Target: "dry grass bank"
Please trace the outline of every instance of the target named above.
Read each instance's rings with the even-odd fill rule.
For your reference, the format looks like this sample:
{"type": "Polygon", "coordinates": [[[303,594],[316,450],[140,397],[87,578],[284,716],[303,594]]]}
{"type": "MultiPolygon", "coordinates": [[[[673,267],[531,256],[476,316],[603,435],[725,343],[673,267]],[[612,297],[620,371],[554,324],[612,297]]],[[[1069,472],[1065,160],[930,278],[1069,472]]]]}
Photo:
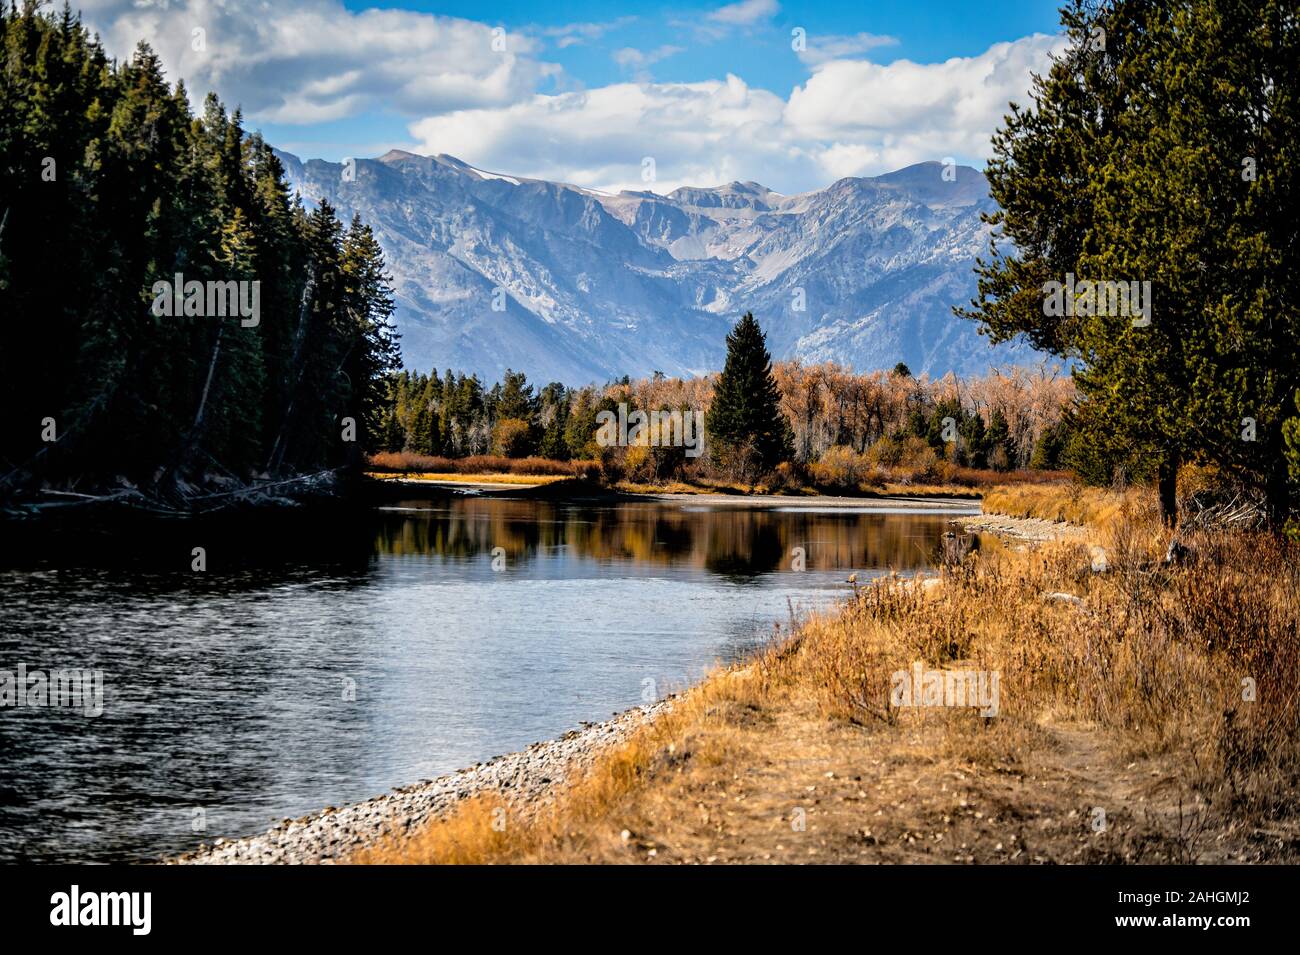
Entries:
{"type": "Polygon", "coordinates": [[[439,482],[507,484],[530,486],[550,484],[572,479],[562,475],[522,474],[494,472],[400,472],[368,471],[366,476],[379,480],[409,480],[439,482]]]}
{"type": "Polygon", "coordinates": [[[498,483],[525,483],[506,479],[509,475],[555,479],[574,478],[606,485],[621,492],[651,494],[783,494],[795,496],[842,495],[871,497],[890,496],[933,496],[978,498],[991,488],[1065,484],[1065,472],[1024,470],[1006,471],[961,467],[936,458],[926,465],[900,463],[886,468],[861,464],[865,457],[845,449],[809,469],[786,463],[753,485],[703,472],[698,468],[662,478],[631,472],[620,463],[591,460],[561,461],[538,457],[514,458],[485,455],[457,458],[386,452],[370,455],[369,472],[376,477],[402,477],[427,480],[494,480],[498,483]]]}
{"type": "Polygon", "coordinates": [[[840,612],[813,619],[744,668],[722,671],[678,698],[672,711],[599,760],[591,774],[527,817],[495,798],[479,798],[409,839],[373,848],[358,858],[367,862],[748,862],[787,861],[1089,862],[1294,861],[1300,857],[1297,792],[1300,775],[1300,555],[1295,544],[1260,534],[1199,532],[1186,536],[1195,558],[1178,568],[1159,563],[1165,542],[1148,495],[1126,494],[1122,502],[1071,492],[1068,498],[1020,497],[1033,516],[1065,513],[1094,523],[1110,555],[1110,571],[1093,574],[1088,547],[1060,541],[1025,551],[986,547],[924,586],[893,578],[859,588],[840,612]],[[890,705],[892,675],[917,661],[932,669],[965,669],[999,673],[998,714],[991,719],[962,707],[898,708],[890,705]]]}
{"type": "Polygon", "coordinates": [[[369,457],[370,470],[385,473],[398,473],[407,475],[442,474],[462,475],[505,474],[564,477],[593,477],[599,475],[599,463],[592,461],[560,461],[538,457],[512,458],[494,455],[480,455],[457,458],[422,455],[409,452],[380,452],[369,457]]]}
{"type": "Polygon", "coordinates": [[[1127,509],[1137,514],[1150,496],[1147,492],[1134,489],[1120,491],[1085,486],[1076,482],[1059,482],[1051,484],[1034,484],[998,485],[986,491],[983,501],[985,511],[1009,516],[1071,523],[1102,531],[1118,521],[1127,509]]]}

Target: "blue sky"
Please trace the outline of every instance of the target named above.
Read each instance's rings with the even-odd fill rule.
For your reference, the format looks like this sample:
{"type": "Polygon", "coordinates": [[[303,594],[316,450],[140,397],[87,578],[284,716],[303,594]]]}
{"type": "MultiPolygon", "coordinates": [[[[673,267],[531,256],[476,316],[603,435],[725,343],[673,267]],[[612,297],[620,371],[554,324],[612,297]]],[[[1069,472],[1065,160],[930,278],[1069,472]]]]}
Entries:
{"type": "Polygon", "coordinates": [[[213,88],[274,144],[305,157],[373,156],[392,148],[451,154],[491,171],[569,181],[593,188],[670,188],[752,178],[785,193],[817,188],[845,175],[875,175],[919,160],[947,158],[982,166],[989,136],[1012,97],[1024,101],[1031,70],[1042,70],[1058,40],[1056,6],[1037,0],[998,0],[977,4],[916,0],[904,3],[809,3],[751,0],[728,3],[572,2],[561,4],[408,0],[376,4],[342,0],[83,0],[84,15],[114,55],[125,56],[141,37],[157,48],[172,78],[183,76],[196,100],[213,88]],[[645,158],[654,158],[655,179],[645,180],[645,158]]]}
{"type": "MultiPolygon", "coordinates": [[[[609,2],[602,0],[548,4],[532,2],[481,3],[474,0],[435,2],[408,0],[382,6],[461,17],[507,27],[531,25],[554,28],[576,23],[612,23],[627,17],[629,22],[613,28],[599,40],[554,50],[551,56],[590,85],[601,85],[625,78],[610,54],[624,47],[654,49],[668,44],[685,48],[654,67],[656,80],[689,82],[717,76],[720,68],[742,74],[750,83],[784,94],[808,75],[797,59],[789,54],[790,30],[799,25],[812,34],[848,35],[862,32],[895,38],[897,44],[875,51],[872,58],[885,63],[901,57],[926,62],[979,54],[997,41],[1014,39],[1034,33],[1054,33],[1058,25],[1057,3],[1046,0],[992,0],[975,4],[936,0],[782,3],[773,18],[760,24],[740,42],[701,44],[685,41],[683,29],[673,21],[698,21],[724,4],[716,3],[609,2]]],[[[377,4],[347,0],[344,6],[357,12],[377,4]]]]}

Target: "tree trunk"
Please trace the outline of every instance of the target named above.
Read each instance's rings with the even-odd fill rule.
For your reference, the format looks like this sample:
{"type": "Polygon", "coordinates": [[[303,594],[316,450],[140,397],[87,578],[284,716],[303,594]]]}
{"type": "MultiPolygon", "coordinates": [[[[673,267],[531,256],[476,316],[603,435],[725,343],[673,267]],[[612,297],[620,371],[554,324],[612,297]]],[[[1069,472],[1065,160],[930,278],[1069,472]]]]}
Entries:
{"type": "Polygon", "coordinates": [[[191,429],[191,445],[195,442],[204,418],[206,405],[218,360],[225,326],[222,322],[219,326],[201,396],[191,429]]]}
{"type": "Polygon", "coordinates": [[[288,400],[277,434],[267,461],[266,471],[276,471],[282,462],[286,449],[285,436],[293,414],[297,391],[302,375],[302,351],[305,339],[311,305],[314,294],[314,278],[309,277],[304,286],[300,308],[300,314],[293,347],[291,369],[294,375],[293,381],[288,391],[288,400]]]}
{"type": "Polygon", "coordinates": [[[1176,527],[1177,520],[1177,480],[1180,463],[1180,455],[1176,452],[1169,452],[1161,461],[1158,468],[1157,485],[1160,517],[1163,525],[1168,528],[1176,527]]]}
{"type": "Polygon", "coordinates": [[[1265,504],[1269,526],[1274,529],[1280,528],[1289,517],[1291,501],[1288,464],[1280,446],[1268,473],[1265,488],[1265,504]]]}

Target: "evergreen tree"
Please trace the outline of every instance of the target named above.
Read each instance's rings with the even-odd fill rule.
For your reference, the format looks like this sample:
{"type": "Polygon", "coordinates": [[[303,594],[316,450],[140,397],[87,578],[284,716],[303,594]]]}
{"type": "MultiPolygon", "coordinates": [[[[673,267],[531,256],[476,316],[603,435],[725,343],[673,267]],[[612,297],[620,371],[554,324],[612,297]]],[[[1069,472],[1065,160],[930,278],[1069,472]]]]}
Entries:
{"type": "Polygon", "coordinates": [[[1016,449],[1010,435],[1008,421],[1001,407],[997,407],[991,412],[987,429],[984,436],[984,454],[986,466],[999,470],[1009,470],[1016,458],[1016,449]]]}
{"type": "Polygon", "coordinates": [[[539,394],[540,416],[543,422],[543,430],[538,452],[543,457],[555,460],[569,460],[571,456],[566,438],[571,400],[571,392],[560,382],[551,382],[539,394]]]}
{"type": "Polygon", "coordinates": [[[364,421],[363,442],[377,441],[386,378],[397,358],[390,323],[392,300],[377,243],[364,225],[355,222],[345,239],[328,203],[309,214],[290,198],[283,168],[260,136],[244,133],[241,117],[210,95],[196,118],[183,85],[168,86],[158,57],[144,43],[123,63],[112,62],[67,7],[57,16],[29,3],[0,8],[0,323],[6,340],[0,356],[0,495],[74,483],[88,492],[124,478],[156,499],[182,505],[211,472],[249,479],[269,467],[283,475],[359,463],[359,454],[340,440],[340,416],[351,414],[364,421]],[[252,323],[212,309],[212,287],[238,287],[260,287],[259,315],[252,323]],[[154,292],[159,283],[173,283],[179,272],[187,305],[176,314],[173,295],[154,292]],[[191,284],[197,288],[196,308],[189,308],[191,284]]]}
{"type": "Polygon", "coordinates": [[[344,372],[351,387],[350,404],[359,426],[359,437],[362,446],[369,446],[369,436],[379,434],[385,408],[386,390],[384,383],[386,376],[401,366],[398,337],[392,322],[394,304],[382,250],[370,227],[355,215],[342,245],[342,267],[348,311],[353,323],[350,333],[351,341],[343,363],[344,372]]]}
{"type": "Polygon", "coordinates": [[[779,405],[779,392],[772,371],[764,334],[751,313],[746,313],[727,336],[727,353],[724,367],[715,386],[713,399],[705,423],[714,459],[752,478],[770,471],[779,463],[790,459],[793,453],[793,439],[789,423],[779,405]]]}
{"type": "Polygon", "coordinates": [[[1102,5],[1076,0],[1062,14],[1072,46],[1034,86],[1032,107],[1014,109],[994,139],[988,178],[998,211],[992,256],[979,266],[979,297],[967,311],[998,342],[1023,333],[1033,344],[1074,360],[1082,399],[1077,420],[1091,445],[1089,452],[1125,469],[1155,470],[1164,519],[1175,521],[1178,468],[1188,460],[1211,463],[1264,491],[1275,519],[1286,513],[1294,493],[1283,457],[1283,427],[1300,380],[1300,312],[1295,281],[1296,133],[1300,24],[1292,0],[1270,0],[1250,6],[1213,0],[1118,0],[1102,5]],[[1073,275],[1081,282],[1150,282],[1149,318],[1095,305],[1085,293],[1062,315],[1044,306],[1044,285],[1073,275]],[[1014,242],[1014,252],[1001,252],[996,242],[1014,242]]]}
{"type": "Polygon", "coordinates": [[[497,416],[529,420],[536,413],[538,402],[534,396],[532,386],[528,385],[525,374],[507,369],[503,381],[494,388],[495,398],[494,405],[497,416]]]}
{"type": "Polygon", "coordinates": [[[594,438],[597,426],[597,415],[600,409],[591,390],[584,388],[578,394],[566,421],[564,434],[565,444],[568,450],[568,457],[574,459],[587,459],[596,457],[594,438]]]}

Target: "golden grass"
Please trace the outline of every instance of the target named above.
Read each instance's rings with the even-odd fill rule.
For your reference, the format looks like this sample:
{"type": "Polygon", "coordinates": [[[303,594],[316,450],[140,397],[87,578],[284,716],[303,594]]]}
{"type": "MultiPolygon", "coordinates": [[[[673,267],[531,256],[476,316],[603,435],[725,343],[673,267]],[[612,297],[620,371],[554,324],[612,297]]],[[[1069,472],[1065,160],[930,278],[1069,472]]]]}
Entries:
{"type": "Polygon", "coordinates": [[[947,497],[976,500],[982,498],[982,492],[978,489],[969,486],[957,484],[906,484],[886,483],[879,488],[879,493],[886,496],[919,497],[947,497]]]}
{"type": "MultiPolygon", "coordinates": [[[[875,785],[884,791],[911,780],[883,802],[877,831],[904,820],[905,848],[928,826],[923,840],[945,837],[934,813],[914,808],[947,795],[944,779],[1014,774],[1024,782],[1001,793],[1002,802],[1032,799],[1052,790],[1064,770],[1031,780],[1035,760],[1069,766],[1068,747],[1082,748],[1077,770],[1115,802],[1134,798],[1116,780],[1127,760],[1163,760],[1169,770],[1165,806],[1178,850],[1163,858],[1196,859],[1183,827],[1183,798],[1194,798],[1213,815],[1213,846],[1249,845],[1258,859],[1296,858],[1300,771],[1300,600],[1300,545],[1261,533],[1196,532],[1185,537],[1197,557],[1186,566],[1166,567],[1159,560],[1165,540],[1149,493],[1023,488],[991,491],[987,507],[1030,517],[1073,518],[1100,527],[1112,569],[1094,574],[1088,546],[1060,540],[1029,551],[987,547],[942,570],[936,586],[890,577],[859,588],[841,610],[814,617],[745,666],[721,670],[674,700],[672,709],[598,757],[589,773],[557,792],[554,803],[494,827],[504,803],[496,797],[474,798],[411,838],[373,847],[356,857],[359,862],[547,862],[648,860],[646,852],[630,855],[617,836],[630,818],[636,828],[672,831],[679,847],[728,843],[735,852],[767,844],[773,852],[772,799],[747,818],[729,793],[757,775],[772,777],[780,794],[805,789],[799,749],[837,752],[849,767],[887,758],[875,785]],[[987,721],[969,709],[903,713],[889,705],[891,674],[914,663],[999,672],[999,716],[987,721]],[[1120,753],[1116,770],[1098,754],[1120,753]],[[1086,730],[1054,731],[1063,720],[1086,730]]],[[[877,837],[854,829],[839,833],[839,858],[857,859],[877,837]]],[[[1042,857],[1085,862],[1064,842],[1035,834],[1042,857]]],[[[1015,809],[1022,818],[1077,809],[1067,804],[1015,809]]],[[[876,860],[908,861],[883,844],[876,860]]],[[[1091,861],[1135,860],[1126,850],[1091,861]]]]}
{"type": "MultiPolygon", "coordinates": [[[[1096,723],[1137,753],[1176,753],[1187,760],[1188,773],[1205,799],[1249,813],[1296,809],[1295,783],[1300,772],[1300,699],[1294,691],[1300,658],[1300,546],[1265,533],[1199,532],[1183,536],[1195,556],[1187,567],[1166,567],[1160,560],[1166,541],[1149,492],[1072,494],[1060,507],[1028,515],[1063,514],[1100,526],[1111,570],[1092,573],[1092,552],[1085,544],[1057,542],[1028,553],[994,548],[944,570],[940,586],[926,590],[901,584],[865,588],[840,616],[814,625],[804,635],[805,678],[820,690],[827,715],[859,719],[882,714],[888,675],[913,661],[1001,672],[1002,717],[1029,726],[1049,712],[1096,723]],[[1072,594],[1080,603],[1047,595],[1072,594]]],[[[1006,501],[990,495],[986,509],[1006,501]]],[[[1039,506],[1048,501],[1027,489],[1039,506]]]]}
{"type": "Polygon", "coordinates": [[[560,461],[538,457],[512,458],[496,455],[478,455],[456,458],[415,454],[410,452],[379,452],[368,457],[371,469],[382,472],[423,473],[462,473],[466,474],[503,473],[538,475],[555,475],[571,477],[591,477],[599,472],[599,464],[593,461],[560,461]]]}
{"type": "Polygon", "coordinates": [[[372,471],[366,472],[368,477],[380,480],[401,480],[452,483],[487,483],[532,486],[546,485],[573,479],[566,475],[516,474],[504,473],[468,473],[392,472],[372,471]]]}
{"type": "Polygon", "coordinates": [[[655,483],[641,482],[624,480],[617,482],[614,486],[617,491],[633,494],[675,494],[698,495],[718,493],[718,488],[680,481],[671,481],[655,483]]]}
{"type": "Polygon", "coordinates": [[[1085,486],[1078,483],[1061,482],[1053,484],[1032,484],[1000,485],[987,490],[983,498],[984,512],[1070,523],[1101,529],[1111,527],[1128,508],[1139,507],[1141,502],[1150,498],[1149,493],[1134,489],[1119,491],[1085,486]]]}
{"type": "Polygon", "coordinates": [[[772,494],[801,497],[841,496],[871,498],[892,497],[947,497],[974,500],[980,499],[980,491],[969,486],[953,484],[935,484],[923,485],[891,483],[879,486],[861,486],[855,492],[842,489],[826,490],[805,486],[786,488],[780,490],[770,489],[764,485],[747,485],[738,483],[669,481],[657,483],[637,482],[624,480],[617,483],[614,488],[624,493],[645,494],[682,494],[697,495],[722,494],[738,496],[772,494]]]}

